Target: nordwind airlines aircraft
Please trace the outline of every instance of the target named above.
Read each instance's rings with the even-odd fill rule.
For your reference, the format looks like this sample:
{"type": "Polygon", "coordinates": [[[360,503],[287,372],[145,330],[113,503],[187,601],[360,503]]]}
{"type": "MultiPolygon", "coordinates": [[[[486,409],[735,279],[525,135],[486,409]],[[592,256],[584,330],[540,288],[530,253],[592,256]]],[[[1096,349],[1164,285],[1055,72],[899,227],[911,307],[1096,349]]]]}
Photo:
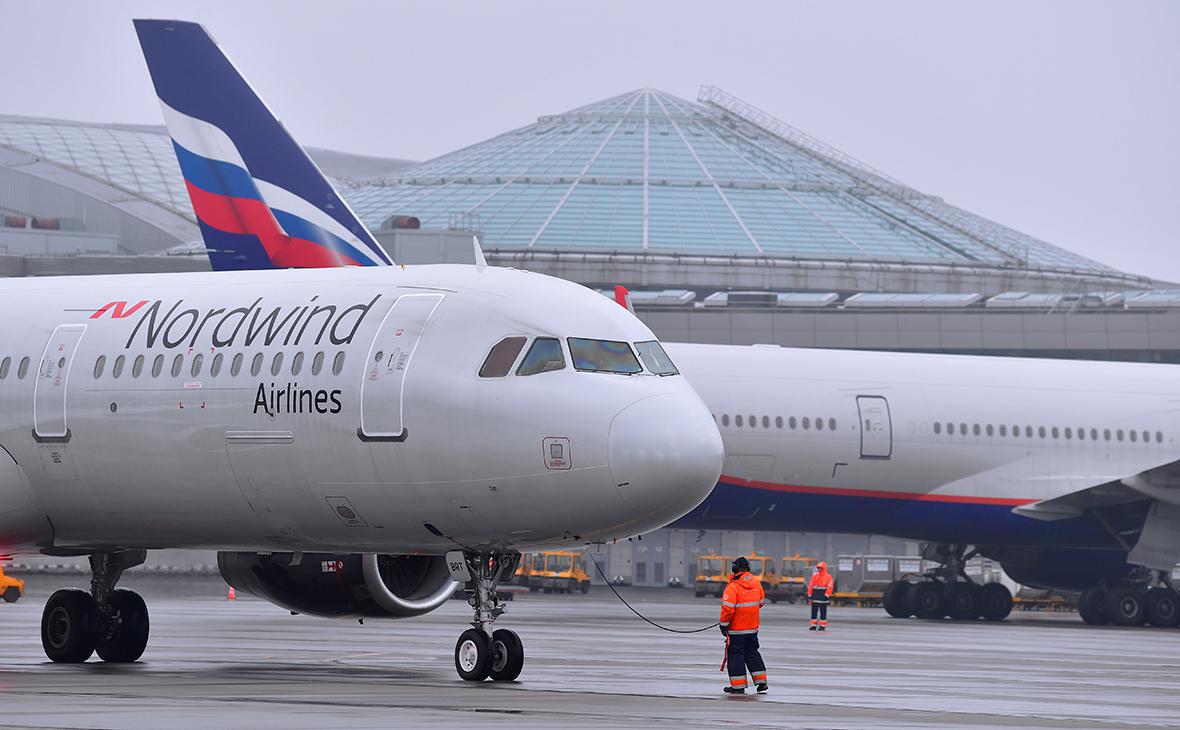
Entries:
{"type": "Polygon", "coordinates": [[[0,551],[90,556],[91,590],[64,589],[49,597],[40,626],[44,650],[56,662],[83,662],[94,652],[109,662],[135,661],[146,648],[150,620],[139,595],[116,586],[122,572],[143,562],[146,549],[195,546],[219,550],[219,566],[230,583],[298,613],[340,617],[412,617],[442,606],[460,581],[469,584],[475,620],[455,646],[455,665],[464,680],[512,680],[520,672],[525,656],[517,634],[492,625],[503,610],[494,588],[527,548],[545,545],[587,545],[654,529],[685,514],[705,497],[721,471],[722,443],[708,411],[642,322],[589,290],[555,278],[485,266],[391,266],[377,244],[199,25],[141,20],[135,23],[204,234],[223,245],[223,263],[268,262],[271,267],[346,262],[361,266],[211,273],[47,278],[0,281],[0,307],[23,314],[0,323],[0,551]]]}

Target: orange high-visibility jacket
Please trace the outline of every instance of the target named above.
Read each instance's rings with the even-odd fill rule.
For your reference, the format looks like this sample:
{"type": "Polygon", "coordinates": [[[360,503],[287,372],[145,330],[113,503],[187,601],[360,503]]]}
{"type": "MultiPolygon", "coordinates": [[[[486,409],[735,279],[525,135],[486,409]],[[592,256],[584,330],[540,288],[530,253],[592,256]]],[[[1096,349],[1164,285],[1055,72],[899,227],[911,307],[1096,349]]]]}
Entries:
{"type": "Polygon", "coordinates": [[[765,594],[760,581],[747,571],[734,575],[724,591],[720,619],[721,626],[728,628],[730,635],[753,634],[759,629],[759,610],[764,604],[765,594]]]}
{"type": "Polygon", "coordinates": [[[813,574],[810,580],[808,591],[808,597],[812,597],[815,590],[818,588],[824,589],[826,597],[831,597],[834,591],[834,580],[831,574],[826,571],[821,571],[813,574]]]}

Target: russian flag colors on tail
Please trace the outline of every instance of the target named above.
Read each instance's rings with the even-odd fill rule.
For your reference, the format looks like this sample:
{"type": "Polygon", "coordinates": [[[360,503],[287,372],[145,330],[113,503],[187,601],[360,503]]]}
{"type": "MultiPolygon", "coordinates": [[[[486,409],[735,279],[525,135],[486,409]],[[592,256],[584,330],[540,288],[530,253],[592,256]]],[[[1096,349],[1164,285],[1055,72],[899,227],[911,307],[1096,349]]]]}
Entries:
{"type": "Polygon", "coordinates": [[[389,265],[391,260],[313,162],[261,100],[201,25],[179,21],[135,20],[135,26],[213,268],[219,270],[389,265]]]}

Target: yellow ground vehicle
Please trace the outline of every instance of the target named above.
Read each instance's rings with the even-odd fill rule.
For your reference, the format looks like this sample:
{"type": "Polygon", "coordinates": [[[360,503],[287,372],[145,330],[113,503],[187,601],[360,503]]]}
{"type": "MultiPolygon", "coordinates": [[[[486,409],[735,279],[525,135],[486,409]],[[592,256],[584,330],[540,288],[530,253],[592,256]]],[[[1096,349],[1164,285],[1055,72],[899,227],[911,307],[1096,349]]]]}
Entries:
{"type": "Polygon", "coordinates": [[[781,568],[776,589],[772,592],[768,589],[768,598],[774,603],[783,600],[793,604],[805,596],[808,583],[819,559],[812,557],[804,557],[797,554],[782,558],[781,568]]]}
{"type": "Polygon", "coordinates": [[[733,557],[713,554],[698,556],[696,574],[694,582],[694,596],[701,597],[708,595],[721,596],[730,577],[729,570],[733,557]]]}
{"type": "Polygon", "coordinates": [[[0,598],[9,603],[14,603],[23,596],[25,588],[25,582],[17,578],[5,575],[0,566],[0,598]]]}
{"type": "Polygon", "coordinates": [[[770,594],[778,589],[779,582],[777,566],[778,561],[774,558],[751,553],[747,558],[750,565],[750,573],[760,580],[766,593],[770,594]]]}
{"type": "Polygon", "coordinates": [[[515,584],[528,588],[532,591],[539,590],[541,575],[544,570],[545,557],[543,553],[524,553],[522,557],[515,576],[515,584]]]}
{"type": "Polygon", "coordinates": [[[579,590],[583,593],[589,593],[590,577],[585,568],[583,553],[566,551],[548,551],[537,554],[544,562],[538,578],[534,576],[534,586],[539,580],[539,587],[546,593],[556,592],[571,593],[575,590],[579,590]]]}

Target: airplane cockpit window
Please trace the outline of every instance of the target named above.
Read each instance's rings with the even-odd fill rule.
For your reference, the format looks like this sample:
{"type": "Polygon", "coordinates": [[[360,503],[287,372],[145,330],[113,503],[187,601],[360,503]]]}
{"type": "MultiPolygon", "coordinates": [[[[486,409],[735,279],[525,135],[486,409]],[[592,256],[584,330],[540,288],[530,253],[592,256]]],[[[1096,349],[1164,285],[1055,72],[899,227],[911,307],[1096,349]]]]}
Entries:
{"type": "Polygon", "coordinates": [[[650,372],[662,376],[675,375],[679,374],[677,369],[658,341],[637,342],[635,347],[644,364],[650,372]]]}
{"type": "Polygon", "coordinates": [[[575,369],[581,371],[614,373],[631,375],[642,371],[642,367],[628,343],[620,341],[595,340],[580,338],[567,338],[575,369]]]}
{"type": "Polygon", "coordinates": [[[565,362],[563,352],[559,340],[552,338],[536,338],[516,372],[517,376],[525,376],[565,369],[565,362]]]}
{"type": "Polygon", "coordinates": [[[506,377],[511,370],[512,366],[520,352],[523,348],[527,338],[521,336],[505,337],[492,347],[478,373],[480,378],[499,378],[506,377]]]}

